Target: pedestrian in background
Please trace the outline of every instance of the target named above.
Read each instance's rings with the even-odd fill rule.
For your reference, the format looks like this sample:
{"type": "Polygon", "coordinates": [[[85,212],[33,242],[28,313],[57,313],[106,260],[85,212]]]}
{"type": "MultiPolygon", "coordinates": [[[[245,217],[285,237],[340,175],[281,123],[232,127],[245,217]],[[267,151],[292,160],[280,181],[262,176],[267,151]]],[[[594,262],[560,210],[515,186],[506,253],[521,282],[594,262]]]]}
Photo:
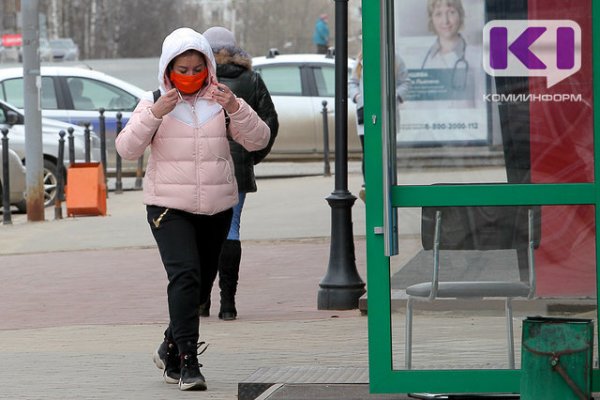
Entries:
{"type": "MultiPolygon", "coordinates": [[[[349,97],[356,105],[356,115],[357,131],[361,145],[362,151],[362,160],[361,167],[363,179],[363,184],[359,193],[360,198],[365,202],[365,173],[364,150],[364,94],[363,71],[363,54],[361,49],[356,58],[356,62],[348,83],[348,91],[349,97]]],[[[398,105],[402,104],[407,93],[410,87],[410,80],[408,76],[408,71],[402,58],[396,55],[395,71],[396,87],[395,95],[398,105]]]]}
{"type": "Polygon", "coordinates": [[[329,43],[329,37],[328,14],[321,14],[317,20],[315,24],[313,35],[313,42],[316,46],[316,50],[317,54],[326,54],[328,49],[329,43]]]}
{"type": "Polygon", "coordinates": [[[205,390],[207,386],[197,356],[203,352],[199,338],[199,311],[202,283],[215,274],[221,249],[231,222],[232,209],[238,202],[237,186],[227,137],[227,133],[251,152],[266,147],[270,136],[268,127],[245,101],[236,97],[228,87],[217,82],[215,61],[210,45],[201,34],[189,28],[178,28],[164,39],[158,70],[160,97],[149,92],[141,99],[128,122],[116,140],[116,149],[124,159],[137,160],[149,145],[151,150],[144,179],[143,200],[146,205],[148,222],[157,244],[168,279],[167,291],[170,322],[163,341],[155,352],[154,361],[158,367],[164,369],[164,378],[167,383],[178,383],[180,390],[205,390]]]}
{"type": "MultiPolygon", "coordinates": [[[[254,166],[262,161],[270,151],[277,135],[279,123],[276,111],[269,92],[260,75],[252,70],[252,59],[244,50],[239,47],[232,32],[223,27],[212,27],[203,33],[214,53],[217,66],[217,76],[220,83],[227,85],[236,96],[243,99],[255,110],[258,115],[270,128],[270,137],[268,145],[264,149],[250,152],[233,140],[229,140],[231,152],[235,167],[235,174],[238,187],[239,202],[233,209],[233,216],[227,239],[224,243],[219,260],[218,270],[220,293],[220,309],[218,317],[223,320],[235,320],[237,316],[235,297],[238,285],[241,256],[240,228],[242,211],[247,193],[256,192],[257,188],[254,171],[254,166]]],[[[210,298],[213,282],[213,281],[203,289],[203,296],[200,316],[209,317],[211,302],[210,298]]]]}
{"type": "Polygon", "coordinates": [[[363,76],[362,78],[363,67],[362,50],[360,50],[357,56],[355,65],[348,83],[348,93],[350,98],[356,106],[356,116],[357,132],[360,141],[362,152],[361,168],[363,179],[363,184],[360,192],[359,193],[359,197],[364,201],[364,136],[364,102],[363,95],[364,91],[363,86],[363,76]]]}

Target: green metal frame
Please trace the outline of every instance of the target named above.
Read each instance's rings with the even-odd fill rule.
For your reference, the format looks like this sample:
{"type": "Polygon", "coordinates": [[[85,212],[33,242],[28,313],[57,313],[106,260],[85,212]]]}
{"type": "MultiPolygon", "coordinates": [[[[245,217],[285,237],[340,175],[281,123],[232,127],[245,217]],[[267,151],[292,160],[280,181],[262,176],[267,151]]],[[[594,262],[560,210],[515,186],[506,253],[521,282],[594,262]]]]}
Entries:
{"type": "MultiPolygon", "coordinates": [[[[380,55],[381,12],[379,1],[365,1],[363,5],[363,37],[365,105],[366,179],[368,186],[366,209],[366,224],[369,308],[368,316],[370,389],[374,393],[407,393],[411,392],[466,393],[519,392],[521,370],[394,370],[392,364],[391,299],[389,258],[384,255],[384,239],[380,232],[383,222],[383,168],[381,128],[381,102],[379,90],[382,81],[380,55]]],[[[445,206],[506,205],[537,204],[546,205],[573,205],[590,204],[595,206],[595,219],[600,222],[600,185],[596,184],[600,175],[600,145],[594,147],[595,183],[567,184],[536,184],[474,185],[396,186],[392,188],[392,202],[395,207],[445,206]]],[[[592,6],[594,111],[594,143],[600,143],[600,0],[592,0],[592,6]]],[[[600,264],[600,237],[596,223],[596,244],[597,288],[600,287],[598,268],[600,264]]],[[[600,370],[593,370],[592,391],[600,391],[600,370]]]]}

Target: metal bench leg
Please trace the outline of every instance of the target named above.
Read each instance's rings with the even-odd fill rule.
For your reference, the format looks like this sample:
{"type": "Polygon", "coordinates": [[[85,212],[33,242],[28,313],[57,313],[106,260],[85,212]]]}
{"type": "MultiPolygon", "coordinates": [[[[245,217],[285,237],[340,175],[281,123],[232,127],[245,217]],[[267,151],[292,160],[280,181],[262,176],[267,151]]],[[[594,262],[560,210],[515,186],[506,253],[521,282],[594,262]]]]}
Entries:
{"type": "Polygon", "coordinates": [[[511,298],[507,298],[505,303],[506,321],[507,336],[508,358],[508,363],[509,369],[515,369],[514,345],[513,322],[513,318],[511,298]]]}
{"type": "Polygon", "coordinates": [[[405,325],[405,369],[410,370],[411,368],[411,363],[412,359],[411,355],[412,347],[412,321],[413,315],[412,300],[410,295],[407,300],[406,318],[405,325]]]}

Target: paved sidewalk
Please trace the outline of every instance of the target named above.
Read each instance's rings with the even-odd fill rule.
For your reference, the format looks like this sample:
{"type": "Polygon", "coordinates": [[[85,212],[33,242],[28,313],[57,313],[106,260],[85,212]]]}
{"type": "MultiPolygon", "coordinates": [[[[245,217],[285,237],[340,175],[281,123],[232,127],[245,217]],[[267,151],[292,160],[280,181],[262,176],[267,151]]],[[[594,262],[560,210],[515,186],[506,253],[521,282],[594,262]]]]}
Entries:
{"type": "MultiPolygon", "coordinates": [[[[358,311],[317,311],[317,293],[329,261],[331,210],[325,199],[334,189],[334,176],[322,177],[322,164],[266,163],[259,165],[259,191],[248,196],[242,222],[243,253],[238,302],[239,319],[228,323],[217,319],[218,299],[215,287],[212,316],[201,320],[201,338],[210,344],[201,359],[209,391],[189,394],[163,382],[160,371],[152,364],[152,353],[162,338],[168,316],[166,306],[166,278],[147,225],[140,191],[127,190],[122,194],[109,193],[107,217],[79,217],[54,220],[54,209],[49,208],[44,222],[28,223],[25,215],[13,215],[13,225],[0,226],[0,357],[3,367],[0,376],[0,399],[163,399],[196,398],[220,400],[237,399],[238,385],[259,369],[277,367],[300,368],[315,367],[368,368],[367,318],[358,311]]],[[[481,366],[489,369],[506,367],[503,310],[469,311],[463,314],[420,311],[415,317],[413,364],[417,367],[450,368],[481,366]]],[[[366,283],[365,206],[358,199],[352,209],[356,264],[360,276],[366,283]]],[[[414,226],[402,226],[402,255],[394,258],[393,269],[410,259],[421,248],[414,226]]],[[[394,368],[403,368],[403,312],[392,313],[394,368]]],[[[352,163],[349,168],[349,191],[356,196],[361,186],[360,163],[352,163]]],[[[439,178],[441,172],[428,171],[418,178],[427,181],[439,178]]],[[[494,169],[485,172],[493,179],[502,172],[494,169]]],[[[131,188],[133,180],[126,180],[125,189],[131,188]]],[[[520,326],[516,323],[517,340],[520,326]]]]}
{"type": "MultiPolygon", "coordinates": [[[[167,318],[166,301],[166,278],[146,222],[140,191],[127,190],[122,194],[109,193],[107,217],[77,217],[54,220],[54,210],[49,208],[45,222],[26,222],[26,215],[13,215],[13,225],[0,226],[0,279],[3,283],[0,293],[0,356],[4,366],[0,375],[0,399],[160,399],[196,396],[206,399],[237,399],[238,384],[261,367],[317,365],[367,367],[367,319],[357,311],[319,311],[316,306],[319,282],[326,273],[329,257],[330,209],[325,199],[334,189],[334,176],[324,177],[320,165],[308,164],[297,166],[275,163],[259,179],[259,192],[248,196],[242,222],[243,254],[238,302],[239,320],[224,323],[216,317],[218,302],[215,287],[212,317],[201,320],[201,335],[210,345],[202,360],[209,390],[199,394],[181,393],[176,386],[163,383],[160,371],[153,365],[151,355],[161,339],[167,318]]],[[[358,199],[353,208],[357,269],[365,282],[364,204],[358,199]]],[[[362,182],[358,163],[350,165],[349,190],[356,194],[362,182]]]]}
{"type": "MultiPolygon", "coordinates": [[[[190,395],[162,382],[160,371],[152,365],[151,354],[161,339],[167,317],[164,273],[154,248],[45,253],[3,256],[0,274],[4,289],[0,294],[0,314],[2,318],[0,334],[0,355],[5,366],[0,377],[0,399],[151,399],[180,398],[190,395]]],[[[201,397],[207,399],[236,399],[238,384],[260,367],[305,365],[367,366],[367,319],[357,311],[317,311],[316,293],[328,259],[328,242],[316,239],[278,243],[252,242],[245,244],[238,299],[239,320],[224,323],[216,317],[217,307],[213,308],[211,317],[201,320],[201,337],[211,345],[201,359],[210,390],[201,397]]],[[[364,265],[364,258],[358,255],[358,262],[364,265]]]]}

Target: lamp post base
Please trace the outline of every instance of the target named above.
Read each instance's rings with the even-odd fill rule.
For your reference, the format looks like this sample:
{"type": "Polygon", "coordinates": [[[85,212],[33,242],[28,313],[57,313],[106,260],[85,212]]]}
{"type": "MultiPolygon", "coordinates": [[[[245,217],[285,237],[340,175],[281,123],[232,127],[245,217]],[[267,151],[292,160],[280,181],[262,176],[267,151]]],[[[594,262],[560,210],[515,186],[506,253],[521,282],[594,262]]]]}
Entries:
{"type": "Polygon", "coordinates": [[[341,288],[320,288],[318,292],[318,310],[345,310],[358,309],[359,300],[362,295],[366,292],[364,287],[352,288],[345,287],[341,288]]]}
{"type": "Polygon", "coordinates": [[[351,207],[357,199],[346,190],[338,190],[331,194],[327,199],[332,211],[332,228],[329,265],[325,276],[319,284],[320,288],[318,292],[318,310],[343,310],[358,309],[359,298],[365,293],[365,284],[360,277],[356,269],[354,243],[352,227],[351,207]]]}

